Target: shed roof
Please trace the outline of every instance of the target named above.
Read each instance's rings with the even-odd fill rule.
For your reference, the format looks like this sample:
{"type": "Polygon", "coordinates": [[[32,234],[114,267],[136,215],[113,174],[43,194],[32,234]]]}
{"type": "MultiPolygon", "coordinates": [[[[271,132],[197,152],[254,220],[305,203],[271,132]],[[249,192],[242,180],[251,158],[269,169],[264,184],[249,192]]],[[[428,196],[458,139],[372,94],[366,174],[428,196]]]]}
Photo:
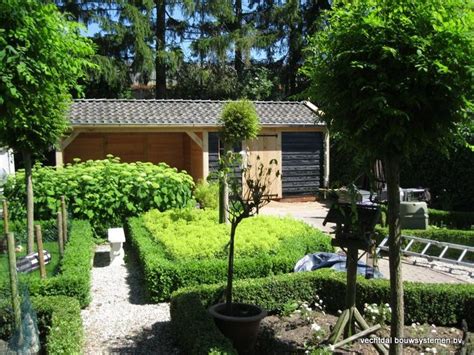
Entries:
{"type": "MultiPolygon", "coordinates": [[[[217,126],[219,117],[224,104],[229,101],[195,100],[132,100],[110,99],[82,99],[73,101],[69,115],[72,126],[76,127],[101,126],[217,126]]],[[[298,126],[325,125],[316,112],[317,108],[308,102],[280,101],[254,101],[262,126],[298,126]]]]}

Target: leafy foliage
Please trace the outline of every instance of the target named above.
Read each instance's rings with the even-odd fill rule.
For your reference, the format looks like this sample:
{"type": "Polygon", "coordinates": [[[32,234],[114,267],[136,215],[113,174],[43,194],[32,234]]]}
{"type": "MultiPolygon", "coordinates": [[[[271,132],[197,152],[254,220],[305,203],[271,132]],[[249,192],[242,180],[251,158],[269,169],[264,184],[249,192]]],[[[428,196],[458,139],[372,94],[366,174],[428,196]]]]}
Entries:
{"type": "Polygon", "coordinates": [[[90,40],[81,37],[78,25],[65,19],[52,4],[46,4],[33,0],[7,0],[0,3],[0,71],[1,75],[0,86],[0,145],[10,147],[17,151],[24,151],[32,153],[41,153],[55,145],[68,126],[66,111],[71,98],[70,90],[79,90],[77,82],[92,65],[88,58],[94,53],[90,40]]]}
{"type": "MultiPolygon", "coordinates": [[[[280,312],[284,310],[289,299],[294,299],[311,304],[317,301],[316,296],[323,299],[327,311],[334,314],[339,310],[344,308],[344,297],[346,286],[346,277],[345,273],[327,269],[314,272],[305,272],[279,275],[255,279],[237,280],[234,285],[234,295],[237,302],[256,304],[271,312],[280,312]]],[[[429,284],[410,282],[405,284],[405,294],[406,320],[410,322],[431,323],[444,326],[459,325],[465,318],[469,326],[474,325],[474,315],[469,311],[474,305],[474,284],[429,284]]],[[[213,285],[201,285],[181,289],[173,293],[171,301],[172,323],[176,321],[175,314],[180,311],[178,302],[183,299],[191,300],[197,298],[205,308],[222,300],[225,289],[225,283],[213,285]]],[[[390,292],[388,280],[378,279],[367,280],[361,276],[357,278],[357,307],[362,314],[364,307],[364,303],[377,304],[388,302],[390,292]]],[[[192,318],[184,321],[193,322],[192,318]]],[[[195,311],[189,315],[199,313],[195,311]]],[[[199,338],[193,341],[199,342],[199,338]]]]}
{"type": "Polygon", "coordinates": [[[247,100],[236,101],[227,103],[223,108],[219,122],[222,126],[220,133],[223,141],[231,145],[242,141],[246,139],[251,139],[256,138],[260,130],[259,119],[253,103],[247,100]]]}
{"type": "Polygon", "coordinates": [[[90,293],[92,260],[94,253],[94,246],[92,230],[88,221],[73,220],[71,224],[71,230],[65,252],[60,264],[60,270],[58,275],[44,279],[30,278],[28,284],[31,295],[52,296],[57,296],[61,295],[76,298],[79,302],[82,308],[89,304],[91,296],[90,293]]]}
{"type": "Polygon", "coordinates": [[[342,135],[345,143],[365,155],[374,154],[380,157],[400,154],[407,155],[427,145],[441,145],[452,140],[453,135],[457,134],[459,124],[467,120],[474,93],[472,70],[474,65],[474,48],[472,40],[473,14],[465,0],[408,1],[394,2],[390,0],[380,1],[372,0],[354,3],[339,1],[334,3],[334,11],[328,14],[320,24],[325,30],[319,32],[310,40],[304,72],[311,80],[311,86],[308,92],[325,114],[324,118],[331,128],[342,135]]]}
{"type": "MultiPolygon", "coordinates": [[[[218,216],[217,211],[213,210],[183,209],[160,212],[156,209],[143,214],[143,221],[147,229],[151,232],[153,239],[163,245],[170,259],[177,260],[191,259],[196,260],[220,258],[227,258],[226,246],[228,242],[230,226],[217,223],[218,216]]],[[[323,234],[303,223],[290,218],[278,218],[266,216],[258,216],[242,221],[236,240],[236,247],[235,254],[239,257],[256,257],[260,255],[275,256],[292,247],[299,248],[303,247],[302,254],[306,251],[304,244],[298,241],[313,238],[323,240],[323,234]]]]}
{"type": "MultiPolygon", "coordinates": [[[[90,220],[97,235],[103,236],[107,228],[122,225],[127,217],[136,215],[152,208],[163,210],[175,207],[185,207],[191,199],[193,183],[192,178],[187,174],[170,167],[163,163],[156,165],[149,163],[120,163],[118,158],[110,157],[106,160],[81,162],[70,164],[60,169],[38,166],[34,167],[33,176],[36,186],[36,200],[35,215],[40,218],[52,218],[57,210],[60,196],[64,195],[71,214],[74,218],[90,220]]],[[[5,188],[5,195],[10,203],[12,220],[22,216],[25,191],[22,172],[18,172],[15,176],[10,178],[5,188]]]]}
{"type": "Polygon", "coordinates": [[[431,225],[435,225],[439,227],[446,227],[452,229],[471,229],[474,224],[474,212],[467,212],[445,211],[433,209],[429,209],[429,222],[431,225]]]}
{"type": "Polygon", "coordinates": [[[33,305],[38,317],[40,333],[46,335],[46,340],[45,349],[47,354],[76,354],[81,353],[84,339],[84,332],[83,328],[79,302],[73,298],[62,296],[53,296],[45,297],[37,296],[32,299],[33,305]]]}
{"type": "MultiPolygon", "coordinates": [[[[42,340],[43,352],[50,354],[77,354],[81,352],[84,339],[84,331],[82,326],[82,322],[79,302],[74,298],[63,296],[35,296],[30,299],[37,316],[39,333],[42,340]]],[[[9,326],[13,320],[11,306],[7,303],[0,302],[0,338],[6,340],[10,338],[12,329],[9,326]]]]}
{"type": "MultiPolygon", "coordinates": [[[[156,229],[157,234],[152,234],[145,225],[144,217],[136,217],[128,219],[127,234],[131,240],[132,244],[137,250],[144,273],[145,283],[149,298],[155,302],[168,300],[172,292],[183,286],[187,286],[220,282],[226,280],[227,274],[227,264],[226,255],[223,248],[228,240],[228,231],[224,229],[219,237],[215,231],[225,227],[217,224],[215,212],[206,210],[197,212],[197,216],[203,217],[207,214],[214,214],[213,225],[203,222],[199,228],[194,228],[187,220],[191,221],[193,212],[189,211],[167,212],[161,214],[168,222],[164,233],[156,229]],[[207,259],[203,256],[209,254],[205,249],[209,247],[214,249],[218,257],[209,256],[207,259]],[[184,258],[176,258],[173,254],[178,248],[172,245],[183,246],[183,251],[177,251],[184,258]],[[162,234],[169,239],[166,246],[161,242],[162,234]],[[209,238],[219,239],[213,243],[205,242],[209,238]],[[215,243],[220,243],[220,249],[215,247],[215,243]],[[176,244],[172,239],[172,235],[177,239],[176,244]],[[188,238],[190,243],[182,243],[188,238]],[[180,228],[174,229],[174,225],[179,225],[180,228]],[[171,219],[174,214],[175,220],[171,219]]],[[[235,263],[235,279],[264,276],[292,271],[295,264],[300,258],[306,254],[318,251],[331,251],[330,238],[322,233],[296,221],[291,224],[293,228],[287,228],[289,234],[284,237],[279,249],[274,255],[269,255],[263,250],[271,250],[266,241],[261,238],[264,229],[256,229],[250,222],[246,229],[244,224],[239,234],[245,241],[245,234],[253,234],[253,245],[257,245],[260,249],[260,253],[251,253],[249,248],[245,244],[241,247],[246,249],[249,256],[236,258],[235,263]],[[301,233],[296,234],[295,229],[301,233]]],[[[277,218],[267,217],[268,221],[277,222],[277,218]]],[[[273,236],[269,233],[272,240],[279,240],[273,236]]],[[[262,221],[262,225],[268,225],[262,221]]]]}
{"type": "Polygon", "coordinates": [[[219,185],[213,181],[209,183],[201,180],[197,184],[194,191],[194,196],[196,200],[200,205],[201,208],[217,209],[218,203],[219,185]]]}

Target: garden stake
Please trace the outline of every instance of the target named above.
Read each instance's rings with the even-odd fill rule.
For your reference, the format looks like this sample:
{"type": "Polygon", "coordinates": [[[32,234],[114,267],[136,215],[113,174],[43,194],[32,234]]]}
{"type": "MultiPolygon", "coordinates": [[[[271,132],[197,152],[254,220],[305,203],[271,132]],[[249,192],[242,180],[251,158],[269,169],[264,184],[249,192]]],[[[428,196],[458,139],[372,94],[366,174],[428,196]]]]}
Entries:
{"type": "Polygon", "coordinates": [[[8,234],[9,230],[9,220],[8,209],[8,205],[7,200],[4,200],[3,203],[3,214],[4,226],[4,230],[5,236],[8,234]]]}
{"type": "Polygon", "coordinates": [[[39,225],[35,225],[35,232],[37,244],[38,257],[40,269],[40,275],[41,279],[45,279],[46,277],[46,271],[44,259],[43,246],[42,235],[41,226],[39,225]]]}
{"type": "Polygon", "coordinates": [[[64,244],[66,244],[68,240],[68,220],[66,205],[64,196],[61,196],[61,206],[62,216],[63,232],[63,236],[64,244]]]}
{"type": "Polygon", "coordinates": [[[8,205],[7,200],[3,200],[3,210],[4,230],[4,236],[0,237],[0,253],[6,253],[7,251],[7,235],[9,231],[9,222],[8,209],[8,205]]]}
{"type": "Polygon", "coordinates": [[[11,297],[14,319],[14,325],[15,333],[19,334],[18,340],[19,346],[23,341],[21,330],[21,316],[20,299],[18,291],[18,280],[16,266],[16,261],[15,242],[13,233],[9,232],[7,235],[8,252],[9,268],[10,275],[11,297]]]}
{"type": "Polygon", "coordinates": [[[63,257],[64,253],[64,243],[63,226],[63,222],[62,213],[59,211],[57,214],[57,221],[58,237],[58,241],[60,256],[63,257]]]}

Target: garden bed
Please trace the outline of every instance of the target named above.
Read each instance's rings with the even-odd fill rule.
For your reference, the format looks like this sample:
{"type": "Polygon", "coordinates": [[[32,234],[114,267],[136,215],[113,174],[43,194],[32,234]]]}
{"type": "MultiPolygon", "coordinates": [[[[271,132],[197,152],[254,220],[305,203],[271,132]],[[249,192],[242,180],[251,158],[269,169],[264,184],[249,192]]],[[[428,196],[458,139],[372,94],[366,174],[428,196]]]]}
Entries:
{"type": "MultiPolygon", "coordinates": [[[[42,280],[38,277],[39,269],[27,274],[20,274],[20,281],[27,285],[31,295],[41,295],[45,296],[60,295],[72,297],[77,299],[83,308],[90,302],[90,292],[91,264],[94,251],[93,246],[94,246],[92,230],[88,221],[73,220],[71,223],[68,242],[66,246],[63,258],[59,262],[59,254],[56,242],[45,242],[45,249],[53,253],[51,263],[47,265],[48,273],[48,277],[42,280]]],[[[0,288],[6,288],[9,283],[8,271],[0,276],[0,288]]],[[[0,258],[0,268],[5,268],[6,257],[2,255],[0,258]]]]}
{"type": "MultiPolygon", "coordinates": [[[[172,292],[182,287],[220,282],[226,280],[227,262],[227,245],[229,238],[229,226],[218,223],[217,211],[208,210],[186,209],[163,212],[151,211],[138,218],[130,218],[128,225],[128,234],[139,255],[143,267],[146,284],[150,300],[157,302],[168,300],[172,292]]],[[[276,274],[291,272],[298,260],[306,254],[321,251],[332,251],[330,237],[304,223],[288,218],[267,217],[259,216],[243,221],[237,232],[236,241],[235,278],[239,279],[260,277],[276,274]]]]}
{"type": "MultiPolygon", "coordinates": [[[[328,337],[338,318],[337,316],[319,311],[310,310],[305,312],[299,309],[288,315],[273,315],[265,318],[261,324],[256,353],[264,355],[277,354],[304,354],[318,348],[322,349],[326,348],[328,353],[332,353],[331,348],[324,342],[328,337]]],[[[413,344],[405,344],[403,354],[438,353],[457,353],[461,346],[463,335],[462,330],[452,327],[442,327],[431,324],[413,323],[404,327],[404,337],[413,342],[413,344]]],[[[364,337],[336,350],[344,353],[369,354],[379,354],[374,346],[363,341],[369,338],[364,337]]],[[[388,343],[390,336],[390,329],[389,325],[385,325],[373,335],[388,343]]]]}
{"type": "MultiPolygon", "coordinates": [[[[318,299],[317,294],[323,301],[329,314],[337,314],[344,306],[344,295],[346,290],[345,273],[328,270],[317,270],[319,271],[288,274],[256,279],[239,280],[234,283],[234,301],[255,304],[267,309],[273,315],[284,312],[290,302],[305,302],[313,305],[318,299]]],[[[178,290],[173,294],[171,304],[171,314],[173,333],[177,336],[184,352],[191,353],[198,348],[198,353],[207,353],[213,350],[225,353],[233,353],[233,349],[229,342],[217,329],[207,311],[207,307],[223,300],[225,284],[205,285],[178,290]]],[[[405,323],[410,324],[414,322],[434,324],[448,327],[459,326],[464,318],[470,329],[474,326],[474,285],[461,284],[457,285],[447,284],[426,284],[405,282],[405,323]]],[[[364,312],[364,303],[388,303],[390,296],[389,280],[369,280],[359,277],[357,291],[357,306],[360,312],[364,312]]]]}

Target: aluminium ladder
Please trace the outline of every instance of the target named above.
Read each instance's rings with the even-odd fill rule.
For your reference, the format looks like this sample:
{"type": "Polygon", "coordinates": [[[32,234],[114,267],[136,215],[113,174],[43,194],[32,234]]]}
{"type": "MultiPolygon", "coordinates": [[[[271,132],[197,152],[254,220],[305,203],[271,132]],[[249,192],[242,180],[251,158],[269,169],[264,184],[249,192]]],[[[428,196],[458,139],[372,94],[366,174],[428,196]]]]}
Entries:
{"type": "MultiPolygon", "coordinates": [[[[474,263],[463,260],[467,253],[474,253],[474,247],[432,240],[411,236],[402,235],[402,238],[408,241],[408,243],[405,247],[401,249],[402,253],[409,256],[423,257],[428,259],[429,261],[434,260],[460,265],[466,266],[474,268],[474,263]],[[457,259],[451,259],[444,256],[449,249],[462,251],[457,259]],[[427,252],[431,246],[436,246],[441,248],[441,252],[438,256],[428,255],[427,252]],[[417,252],[410,250],[410,249],[416,241],[417,244],[426,244],[421,252],[417,252]]],[[[389,247],[386,245],[389,237],[385,237],[377,248],[375,253],[379,254],[380,250],[388,251],[389,247]]],[[[470,273],[471,277],[473,276],[472,270],[470,273]]]]}

